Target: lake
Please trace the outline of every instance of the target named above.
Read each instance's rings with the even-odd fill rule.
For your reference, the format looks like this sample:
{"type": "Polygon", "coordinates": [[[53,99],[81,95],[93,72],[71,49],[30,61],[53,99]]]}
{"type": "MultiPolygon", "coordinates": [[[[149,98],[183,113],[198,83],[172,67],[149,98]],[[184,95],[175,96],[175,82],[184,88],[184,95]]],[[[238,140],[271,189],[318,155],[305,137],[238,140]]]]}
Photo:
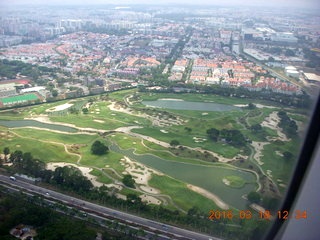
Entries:
{"type": "Polygon", "coordinates": [[[73,133],[79,131],[75,128],[65,126],[53,124],[43,123],[38,121],[32,120],[0,120],[0,126],[4,126],[9,128],[24,127],[35,127],[54,130],[58,131],[67,132],[71,132],[73,133]]]}
{"type": "Polygon", "coordinates": [[[241,108],[235,106],[229,105],[210,102],[197,102],[185,101],[178,99],[159,99],[155,101],[142,101],[142,104],[153,107],[169,109],[180,110],[184,110],[205,111],[226,111],[237,110],[241,110],[241,108]]]}
{"type": "Polygon", "coordinates": [[[205,189],[217,195],[226,203],[239,209],[247,209],[247,202],[242,196],[256,189],[256,178],[254,174],[249,172],[218,166],[207,166],[176,162],[163,159],[159,157],[150,154],[136,155],[133,149],[125,149],[127,150],[120,149],[117,145],[113,144],[109,147],[111,151],[117,152],[129,157],[129,158],[161,172],[181,181],[195,185],[205,189]],[[245,184],[244,188],[231,188],[225,185],[222,181],[223,178],[231,175],[236,175],[246,180],[250,184],[245,184]]]}

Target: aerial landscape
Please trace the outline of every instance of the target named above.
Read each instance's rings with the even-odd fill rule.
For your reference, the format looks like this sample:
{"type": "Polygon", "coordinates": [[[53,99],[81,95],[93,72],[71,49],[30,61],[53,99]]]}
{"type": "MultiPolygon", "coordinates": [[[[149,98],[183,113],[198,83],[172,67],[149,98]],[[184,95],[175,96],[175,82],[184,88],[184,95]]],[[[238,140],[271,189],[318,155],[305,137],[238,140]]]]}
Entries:
{"type": "Polygon", "coordinates": [[[320,84],[320,16],[310,1],[305,6],[297,0],[296,6],[287,7],[281,0],[278,7],[256,6],[253,0],[240,7],[233,6],[233,0],[226,5],[213,4],[183,5],[179,1],[168,4],[104,4],[102,0],[90,4],[56,1],[43,5],[37,1],[17,2],[13,4],[2,3],[0,18],[0,164],[0,233],[1,239],[17,239],[28,233],[31,239],[261,239],[276,216],[289,185],[320,84]]]}

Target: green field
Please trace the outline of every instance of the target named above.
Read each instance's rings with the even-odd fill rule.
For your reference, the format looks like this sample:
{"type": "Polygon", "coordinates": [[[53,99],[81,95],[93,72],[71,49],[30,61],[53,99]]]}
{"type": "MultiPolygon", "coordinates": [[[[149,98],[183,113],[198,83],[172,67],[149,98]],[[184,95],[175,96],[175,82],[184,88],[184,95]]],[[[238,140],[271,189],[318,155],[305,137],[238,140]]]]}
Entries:
{"type": "Polygon", "coordinates": [[[3,104],[4,105],[8,105],[20,103],[24,103],[30,101],[36,100],[39,99],[37,95],[32,93],[28,94],[26,94],[17,96],[2,98],[0,100],[3,104]]]}

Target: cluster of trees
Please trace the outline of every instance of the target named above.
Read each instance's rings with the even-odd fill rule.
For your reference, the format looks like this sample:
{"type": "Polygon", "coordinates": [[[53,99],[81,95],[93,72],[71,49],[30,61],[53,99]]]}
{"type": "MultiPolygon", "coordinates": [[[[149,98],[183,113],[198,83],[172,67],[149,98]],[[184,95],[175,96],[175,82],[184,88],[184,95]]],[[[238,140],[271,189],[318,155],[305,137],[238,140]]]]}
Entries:
{"type": "Polygon", "coordinates": [[[179,93],[191,93],[210,94],[214,94],[229,97],[243,98],[254,99],[258,99],[271,101],[279,103],[283,105],[304,108],[308,109],[311,105],[312,100],[311,100],[310,96],[304,93],[299,95],[294,94],[290,95],[285,94],[281,93],[272,92],[272,90],[266,89],[259,91],[251,91],[243,87],[226,87],[218,85],[195,85],[191,84],[185,85],[186,84],[181,85],[177,83],[172,82],[168,83],[164,80],[161,85],[167,87],[160,90],[152,89],[154,90],[148,90],[145,88],[139,88],[139,91],[144,92],[148,91],[152,92],[171,93],[176,93],[175,88],[178,87],[183,88],[186,90],[179,93]]]}
{"type": "Polygon", "coordinates": [[[29,77],[33,79],[32,80],[36,81],[38,80],[40,75],[45,74],[52,74],[58,72],[60,72],[60,70],[55,68],[50,68],[43,66],[38,66],[27,63],[25,63],[21,61],[16,60],[10,61],[6,59],[2,59],[4,60],[0,60],[0,75],[1,77],[5,77],[10,79],[14,79],[18,73],[29,77]]]}
{"type": "Polygon", "coordinates": [[[288,57],[293,56],[295,56],[295,51],[291,49],[287,48],[289,49],[285,49],[278,47],[272,47],[270,48],[265,48],[264,50],[269,53],[278,55],[283,54],[288,57]]]}
{"type": "Polygon", "coordinates": [[[222,129],[220,132],[219,130],[214,128],[211,128],[207,130],[207,133],[210,139],[215,142],[220,141],[225,141],[229,144],[235,147],[241,147],[245,146],[247,141],[243,134],[238,130],[234,130],[222,129]]]}
{"type": "Polygon", "coordinates": [[[92,144],[91,149],[91,153],[95,155],[102,155],[106,154],[109,150],[109,149],[105,144],[104,145],[101,141],[97,140],[92,144]]]}
{"type": "MultiPolygon", "coordinates": [[[[0,192],[0,199],[1,203],[0,214],[0,238],[3,240],[11,240],[16,239],[8,233],[12,228],[20,224],[28,225],[33,227],[36,229],[37,235],[35,239],[52,240],[58,239],[79,240],[94,240],[96,237],[96,229],[95,229],[84,222],[59,213],[49,208],[36,197],[29,197],[19,194],[10,194],[10,195],[0,192]]],[[[103,233],[103,237],[107,239],[118,239],[123,236],[113,236],[102,229],[98,230],[103,233]]]]}
{"type": "Polygon", "coordinates": [[[279,110],[278,115],[280,119],[280,123],[279,121],[278,125],[281,129],[282,128],[284,133],[289,137],[294,137],[297,133],[298,128],[296,122],[289,117],[286,112],[282,111],[280,111],[279,110]]]}
{"type": "Polygon", "coordinates": [[[260,204],[267,209],[271,211],[275,211],[278,210],[280,203],[281,202],[279,198],[274,197],[264,196],[262,197],[259,192],[251,191],[247,196],[249,202],[251,203],[255,203],[260,204]]]}
{"type": "Polygon", "coordinates": [[[126,174],[126,176],[125,174],[122,180],[123,184],[127,186],[127,187],[134,188],[135,188],[134,183],[135,185],[135,180],[133,178],[130,174],[126,174]]]}
{"type": "Polygon", "coordinates": [[[54,171],[45,169],[45,163],[38,159],[34,158],[30,152],[26,152],[24,153],[19,150],[15,150],[11,155],[9,160],[12,162],[12,166],[15,172],[38,178],[39,177],[45,182],[61,187],[63,189],[73,191],[79,193],[90,191],[93,187],[91,181],[86,178],[78,168],[71,166],[57,167],[54,171]]]}

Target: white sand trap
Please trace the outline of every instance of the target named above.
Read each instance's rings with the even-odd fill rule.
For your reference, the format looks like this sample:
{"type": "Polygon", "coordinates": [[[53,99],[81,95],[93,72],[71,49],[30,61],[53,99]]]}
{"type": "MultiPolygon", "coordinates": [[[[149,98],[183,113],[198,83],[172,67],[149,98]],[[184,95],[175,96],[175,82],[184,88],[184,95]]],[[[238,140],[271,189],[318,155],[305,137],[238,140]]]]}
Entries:
{"type": "Polygon", "coordinates": [[[225,185],[230,186],[230,181],[228,179],[224,178],[222,180],[225,185]]]}
{"type": "Polygon", "coordinates": [[[245,104],[236,104],[233,106],[238,107],[247,107],[249,105],[245,104]]]}
{"type": "Polygon", "coordinates": [[[262,155],[263,157],[262,150],[263,150],[265,145],[270,144],[269,142],[258,142],[252,141],[251,145],[252,145],[255,150],[255,153],[253,157],[258,163],[259,165],[263,165],[264,164],[261,160],[262,155]]]}
{"type": "Polygon", "coordinates": [[[208,113],[206,112],[205,112],[200,115],[206,116],[204,115],[208,115],[208,113]]]}
{"type": "Polygon", "coordinates": [[[215,202],[217,206],[221,208],[221,209],[228,210],[229,208],[228,204],[224,203],[219,197],[212,193],[202,188],[189,184],[188,183],[188,188],[200,194],[209,199],[210,199],[215,202]]]}
{"type": "Polygon", "coordinates": [[[160,132],[164,133],[168,133],[168,131],[161,129],[160,132]]]}
{"type": "Polygon", "coordinates": [[[141,190],[143,190],[143,191],[148,193],[159,194],[160,192],[160,191],[152,187],[146,186],[140,186],[141,190]]]}
{"type": "Polygon", "coordinates": [[[161,203],[161,201],[156,198],[152,196],[149,196],[144,194],[139,196],[143,202],[147,202],[145,203],[150,204],[160,205],[161,203]]]}
{"type": "Polygon", "coordinates": [[[46,110],[46,112],[52,112],[61,111],[69,108],[74,105],[70,103],[64,103],[66,104],[56,106],[56,107],[51,108],[46,110]]]}
{"type": "Polygon", "coordinates": [[[104,123],[106,122],[102,120],[98,120],[96,119],[92,121],[100,123],[104,123]]]}

